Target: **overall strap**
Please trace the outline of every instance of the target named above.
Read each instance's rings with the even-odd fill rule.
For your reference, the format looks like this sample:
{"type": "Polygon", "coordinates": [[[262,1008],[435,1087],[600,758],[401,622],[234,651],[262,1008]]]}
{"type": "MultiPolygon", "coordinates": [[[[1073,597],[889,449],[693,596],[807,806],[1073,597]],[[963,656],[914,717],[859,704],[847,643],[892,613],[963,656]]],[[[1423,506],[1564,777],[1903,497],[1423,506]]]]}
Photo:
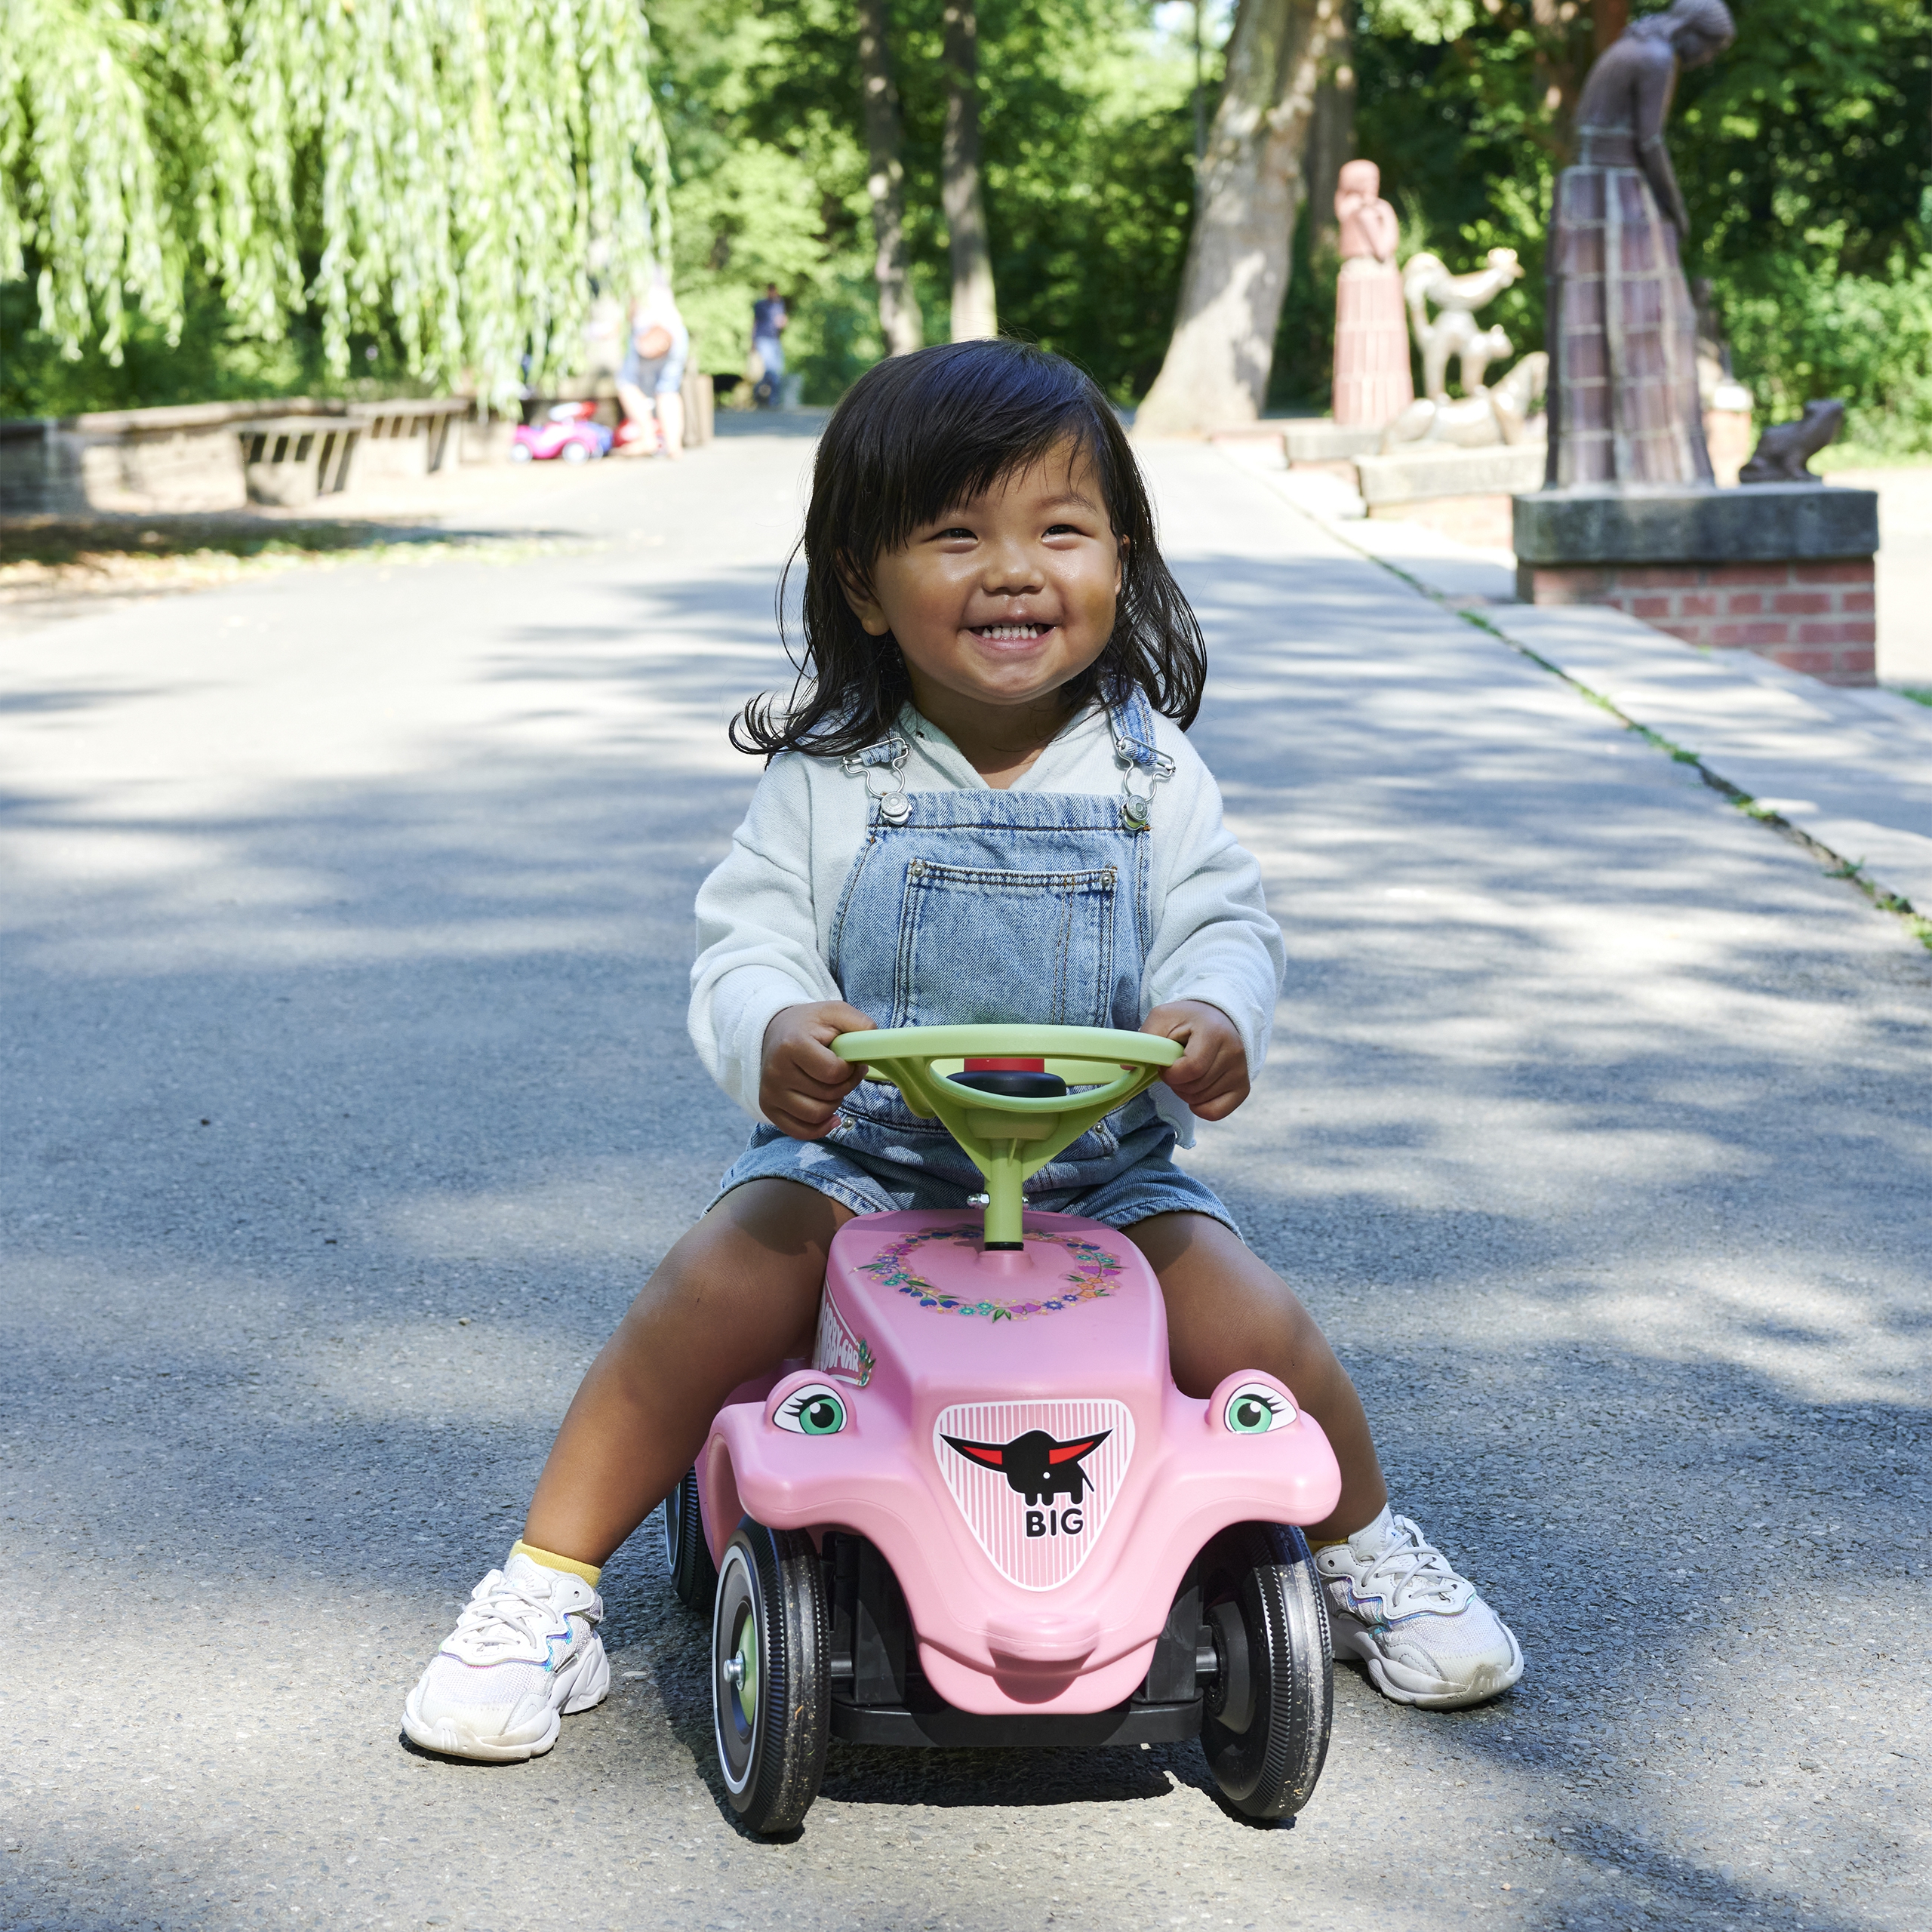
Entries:
{"type": "Polygon", "coordinates": [[[1171,779],[1176,768],[1172,758],[1158,750],[1155,744],[1153,715],[1143,694],[1137,687],[1130,688],[1123,698],[1109,699],[1107,708],[1116,764],[1124,768],[1121,814],[1123,827],[1133,833],[1144,831],[1149,823],[1152,795],[1156,787],[1171,779]]]}
{"type": "Polygon", "coordinates": [[[902,826],[910,815],[910,803],[904,786],[903,774],[910,755],[910,745],[894,731],[881,741],[841,759],[841,768],[847,774],[863,776],[869,797],[876,804],[880,817],[889,824],[902,826]]]}

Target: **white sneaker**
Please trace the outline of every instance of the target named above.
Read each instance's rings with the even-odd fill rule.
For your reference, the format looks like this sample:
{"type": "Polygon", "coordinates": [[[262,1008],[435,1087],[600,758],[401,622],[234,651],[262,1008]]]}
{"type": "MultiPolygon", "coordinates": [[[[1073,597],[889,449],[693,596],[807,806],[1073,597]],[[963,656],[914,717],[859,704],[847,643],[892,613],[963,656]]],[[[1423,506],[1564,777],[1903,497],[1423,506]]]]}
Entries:
{"type": "Polygon", "coordinates": [[[1392,1700],[1433,1709],[1456,1708],[1486,1701],[1512,1687],[1523,1673],[1524,1657],[1515,1636],[1442,1553],[1430,1544],[1413,1521],[1385,1509],[1375,1522],[1346,1540],[1316,1552],[1315,1566],[1327,1582],[1334,1654],[1363,1660],[1376,1687],[1392,1700]]]}
{"type": "Polygon", "coordinates": [[[402,1726],[410,1740],[423,1749],[466,1759],[519,1761],[549,1751],[558,1735],[561,1717],[601,1703],[610,1690],[610,1666],[595,1627],[605,1614],[600,1596],[580,1577],[545,1567],[519,1552],[477,1584],[457,1626],[406,1700],[402,1726]]]}

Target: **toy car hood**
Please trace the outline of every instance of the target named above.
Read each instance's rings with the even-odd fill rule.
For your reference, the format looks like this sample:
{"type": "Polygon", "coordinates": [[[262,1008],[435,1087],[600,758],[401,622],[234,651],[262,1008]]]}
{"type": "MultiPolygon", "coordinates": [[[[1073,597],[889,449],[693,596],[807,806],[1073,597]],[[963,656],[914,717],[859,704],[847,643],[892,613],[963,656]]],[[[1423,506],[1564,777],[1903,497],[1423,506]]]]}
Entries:
{"type": "Polygon", "coordinates": [[[1152,1269],[1124,1235],[1072,1217],[1027,1212],[1020,1251],[987,1251],[977,1215],[921,1211],[862,1218],[843,1227],[832,1243],[814,1362],[723,1408],[698,1466],[705,1524],[715,1556],[744,1512],[774,1527],[851,1530],[878,1546],[903,1588],[925,1675],[946,1701],[968,1712],[1105,1710],[1128,1697],[1145,1675],[1183,1571],[1215,1534],[1244,1520],[1313,1524],[1333,1511],[1340,1475],[1327,1438],[1281,1383],[1259,1372],[1231,1376],[1206,1401],[1180,1395],[1171,1382],[1164,1300],[1152,1269]]]}

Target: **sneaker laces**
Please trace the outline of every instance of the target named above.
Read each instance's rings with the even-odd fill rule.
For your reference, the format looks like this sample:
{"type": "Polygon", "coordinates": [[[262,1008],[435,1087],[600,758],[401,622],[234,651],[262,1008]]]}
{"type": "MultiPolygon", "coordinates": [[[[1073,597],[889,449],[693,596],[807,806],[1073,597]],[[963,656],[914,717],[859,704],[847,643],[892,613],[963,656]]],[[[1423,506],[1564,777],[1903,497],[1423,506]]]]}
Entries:
{"type": "MultiPolygon", "coordinates": [[[[550,1639],[555,1635],[555,1620],[561,1618],[568,1631],[569,1614],[558,1608],[546,1581],[536,1575],[515,1580],[503,1571],[492,1571],[477,1586],[460,1616],[447,1647],[459,1646],[474,1654],[510,1649],[523,1656],[548,1657],[550,1639]]],[[[592,1621],[588,1605],[580,1614],[592,1621]]]]}
{"type": "Polygon", "coordinates": [[[1389,1540],[1356,1587],[1363,1595],[1380,1594],[1389,1617],[1425,1611],[1451,1614],[1465,1607],[1473,1586],[1457,1574],[1444,1554],[1428,1542],[1414,1520],[1398,1515],[1391,1518],[1389,1540]]]}

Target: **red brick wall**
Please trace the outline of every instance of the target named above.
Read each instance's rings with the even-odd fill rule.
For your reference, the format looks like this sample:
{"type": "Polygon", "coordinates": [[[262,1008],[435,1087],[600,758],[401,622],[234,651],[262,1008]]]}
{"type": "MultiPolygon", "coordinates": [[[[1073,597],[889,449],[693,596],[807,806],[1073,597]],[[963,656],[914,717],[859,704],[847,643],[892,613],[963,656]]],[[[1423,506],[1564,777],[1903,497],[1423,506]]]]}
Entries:
{"type": "Polygon", "coordinates": [[[1518,565],[1518,596],[1537,605],[1588,604],[1612,606],[1690,644],[1717,648],[1745,648],[1833,685],[1869,686],[1875,683],[1874,561],[1868,558],[1832,561],[1667,565],[1545,566],[1518,565]]]}

